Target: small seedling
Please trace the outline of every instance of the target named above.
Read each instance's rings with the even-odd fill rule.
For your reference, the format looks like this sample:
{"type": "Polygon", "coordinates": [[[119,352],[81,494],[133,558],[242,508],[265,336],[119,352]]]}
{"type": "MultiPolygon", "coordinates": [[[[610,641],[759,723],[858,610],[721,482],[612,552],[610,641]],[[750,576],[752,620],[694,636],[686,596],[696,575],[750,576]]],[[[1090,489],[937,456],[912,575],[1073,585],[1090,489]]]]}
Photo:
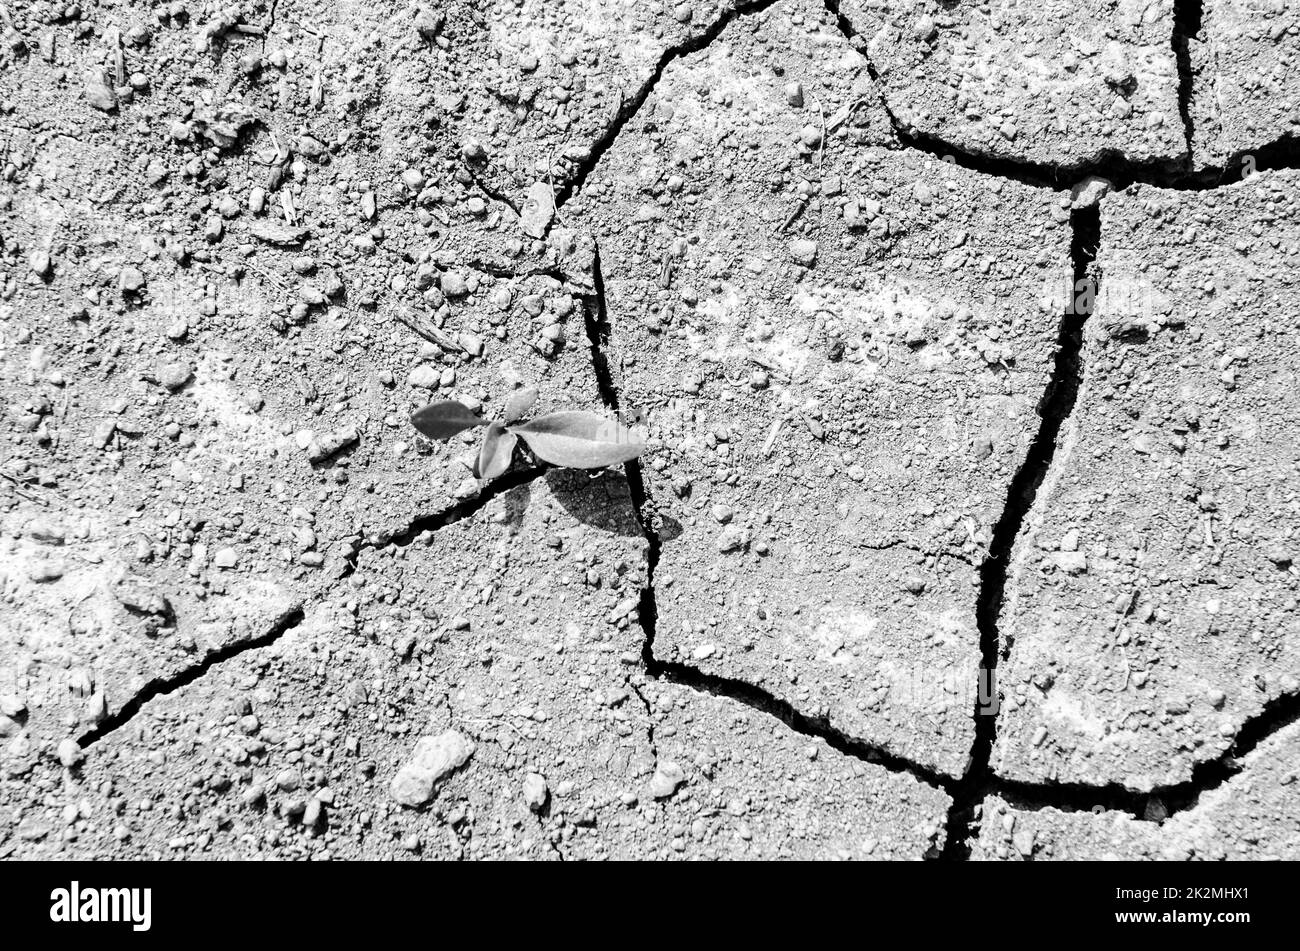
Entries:
{"type": "Polygon", "coordinates": [[[614,421],[593,413],[581,411],[561,411],[522,421],[537,399],[537,387],[528,387],[514,392],[508,399],[500,420],[484,420],[458,401],[450,400],[431,403],[412,413],[411,421],[415,428],[428,438],[443,441],[470,428],[487,427],[472,471],[474,476],[486,482],[499,477],[509,468],[518,439],[522,438],[531,452],[540,460],[561,467],[592,469],[615,465],[639,457],[645,445],[635,433],[614,421]]]}

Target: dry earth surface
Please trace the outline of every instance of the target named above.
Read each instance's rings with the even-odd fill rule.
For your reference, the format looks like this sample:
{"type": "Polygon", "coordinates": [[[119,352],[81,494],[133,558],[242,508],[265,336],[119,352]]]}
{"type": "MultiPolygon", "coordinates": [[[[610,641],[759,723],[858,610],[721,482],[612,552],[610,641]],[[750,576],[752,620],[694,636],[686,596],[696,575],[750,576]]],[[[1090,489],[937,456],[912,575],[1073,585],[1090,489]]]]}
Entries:
{"type": "Polygon", "coordinates": [[[1300,143],[1300,6],[1277,0],[588,0],[0,2],[0,858],[804,858],[835,859],[1300,858],[1300,143]],[[473,434],[430,443],[408,424],[411,411],[438,398],[496,417],[511,393],[537,385],[539,409],[615,412],[645,436],[642,458],[612,471],[555,470],[522,451],[498,481],[475,479],[473,434]]]}

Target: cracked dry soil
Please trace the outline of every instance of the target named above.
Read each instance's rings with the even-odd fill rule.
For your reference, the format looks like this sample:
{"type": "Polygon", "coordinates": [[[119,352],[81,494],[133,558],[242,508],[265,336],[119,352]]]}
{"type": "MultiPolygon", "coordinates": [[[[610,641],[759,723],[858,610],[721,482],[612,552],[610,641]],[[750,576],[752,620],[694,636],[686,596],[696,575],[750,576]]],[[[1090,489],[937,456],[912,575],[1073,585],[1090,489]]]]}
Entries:
{"type": "Polygon", "coordinates": [[[32,3],[0,0],[0,389],[0,858],[1300,858],[1299,331],[1300,10],[1236,0],[938,1],[934,0],[525,0],[32,3]],[[449,397],[494,414],[517,386],[538,385],[540,408],[617,412],[647,435],[643,458],[614,472],[557,471],[526,456],[487,487],[473,479],[474,439],[427,443],[406,422],[418,405],[449,397]]]}

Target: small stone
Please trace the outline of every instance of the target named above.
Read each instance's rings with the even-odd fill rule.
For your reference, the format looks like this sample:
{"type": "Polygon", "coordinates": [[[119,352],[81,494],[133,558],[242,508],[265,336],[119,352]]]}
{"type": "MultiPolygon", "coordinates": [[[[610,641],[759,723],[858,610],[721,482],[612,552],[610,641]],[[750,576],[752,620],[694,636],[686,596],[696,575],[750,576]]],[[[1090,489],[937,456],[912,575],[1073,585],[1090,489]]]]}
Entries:
{"type": "Polygon", "coordinates": [[[33,273],[44,280],[52,274],[52,266],[50,257],[48,253],[42,250],[37,250],[32,253],[29,258],[29,265],[33,273]]]}
{"type": "Polygon", "coordinates": [[[720,534],[717,541],[717,547],[720,552],[727,553],[741,549],[747,541],[745,532],[737,526],[727,525],[720,534]]]}
{"type": "Polygon", "coordinates": [[[412,168],[408,168],[402,172],[400,177],[405,188],[413,194],[418,194],[423,188],[426,181],[425,177],[418,169],[412,168]]]}
{"type": "Polygon", "coordinates": [[[70,769],[78,765],[83,760],[83,751],[75,739],[66,738],[57,745],[56,755],[63,766],[70,769]]]}
{"type": "Polygon", "coordinates": [[[144,275],[139,269],[132,266],[126,266],[119,271],[118,286],[121,293],[126,294],[134,294],[142,290],[146,282],[144,275]]]}
{"type": "Polygon", "coordinates": [[[313,462],[319,462],[329,458],[344,448],[359,441],[359,433],[355,427],[349,426],[321,436],[312,440],[307,447],[308,459],[313,462]]]}
{"type": "Polygon", "coordinates": [[[181,389],[189,382],[193,375],[193,371],[189,366],[178,363],[168,363],[160,365],[156,374],[157,382],[173,393],[181,389]]]}
{"type": "Polygon", "coordinates": [[[319,159],[326,151],[326,147],[321,141],[310,135],[303,135],[298,138],[297,143],[297,149],[300,154],[312,159],[319,159]]]}
{"type": "Polygon", "coordinates": [[[1071,193],[1071,208],[1076,209],[1086,208],[1097,204],[1112,189],[1112,183],[1107,179],[1097,176],[1089,176],[1073,186],[1071,193]]]}
{"type": "Polygon", "coordinates": [[[84,95],[91,106],[105,112],[111,112],[117,108],[117,95],[107,81],[104,71],[98,67],[89,69],[85,74],[83,83],[84,95]]]}
{"type": "Polygon", "coordinates": [[[457,730],[448,730],[436,737],[426,736],[417,741],[412,757],[398,771],[391,782],[390,791],[393,798],[402,805],[413,808],[425,805],[433,799],[439,784],[468,761],[475,751],[474,744],[457,730]]]}
{"type": "Polygon", "coordinates": [[[802,108],[804,105],[804,94],[802,85],[798,82],[790,82],[784,88],[784,93],[787,104],[793,108],[802,108]]]}
{"type": "Polygon", "coordinates": [[[523,798],[529,809],[534,812],[539,812],[544,808],[549,797],[549,791],[544,777],[535,773],[531,773],[526,776],[523,785],[523,798]]]}
{"type": "Polygon", "coordinates": [[[6,694],[0,694],[0,714],[12,718],[16,719],[23,716],[27,711],[26,701],[16,694],[8,693],[6,694]]]}
{"type": "Polygon", "coordinates": [[[795,261],[802,266],[811,267],[815,262],[818,250],[818,246],[815,241],[807,239],[796,239],[790,243],[790,252],[795,261]]]}
{"type": "Polygon", "coordinates": [[[537,239],[544,239],[555,215],[554,195],[546,182],[539,181],[534,183],[529,189],[526,195],[520,218],[520,228],[527,236],[537,239]]]}
{"type": "Polygon", "coordinates": [[[67,533],[62,525],[44,518],[37,518],[27,526],[26,533],[29,537],[43,544],[57,546],[65,544],[67,533]]]}
{"type": "Polygon", "coordinates": [[[428,363],[423,363],[414,368],[408,376],[408,383],[412,386],[427,389],[435,389],[439,386],[441,373],[440,368],[428,363]]]}
{"type": "Polygon", "coordinates": [[[37,583],[47,583],[59,580],[65,574],[65,566],[61,560],[53,559],[38,559],[28,563],[27,572],[30,579],[37,583]]]}
{"type": "Polygon", "coordinates": [[[119,602],[128,610],[136,613],[154,615],[165,615],[171,612],[170,602],[163,594],[129,582],[123,582],[113,589],[114,594],[119,602]]]}
{"type": "Polygon", "coordinates": [[[1063,552],[1054,553],[1051,557],[1058,569],[1072,575],[1084,573],[1088,569],[1085,554],[1078,552],[1063,552]]]}
{"type": "Polygon", "coordinates": [[[216,567],[223,569],[232,569],[238,566],[238,552],[232,547],[224,547],[216,552],[212,561],[216,567]]]}
{"type": "Polygon", "coordinates": [[[427,41],[432,42],[443,28],[444,16],[441,12],[435,12],[422,7],[416,16],[414,25],[418,34],[427,41]]]}
{"type": "Polygon", "coordinates": [[[653,797],[657,799],[664,799],[672,796],[684,781],[685,777],[683,769],[675,762],[664,760],[659,762],[649,784],[649,789],[653,797]]]}
{"type": "Polygon", "coordinates": [[[467,284],[464,278],[456,272],[449,271],[443,273],[440,278],[440,287],[444,295],[450,298],[463,298],[469,293],[467,284]]]}

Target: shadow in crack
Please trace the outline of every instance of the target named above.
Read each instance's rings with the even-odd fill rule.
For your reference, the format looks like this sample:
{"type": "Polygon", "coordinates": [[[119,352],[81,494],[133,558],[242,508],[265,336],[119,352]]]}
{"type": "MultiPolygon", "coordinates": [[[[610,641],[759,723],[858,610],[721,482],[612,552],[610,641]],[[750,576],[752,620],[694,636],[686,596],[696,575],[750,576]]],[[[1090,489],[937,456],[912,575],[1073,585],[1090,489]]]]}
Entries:
{"type": "Polygon", "coordinates": [[[586,525],[625,537],[644,537],[635,516],[632,496],[626,476],[615,470],[601,470],[593,473],[582,470],[556,469],[546,473],[546,481],[555,498],[569,515],[586,525]]]}
{"type": "MultiPolygon", "coordinates": [[[[577,470],[558,469],[547,472],[546,479],[556,498],[569,514],[585,524],[626,537],[645,537],[638,515],[636,489],[623,471],[605,470],[592,474],[577,470]],[[581,491],[594,484],[604,487],[605,493],[599,504],[593,504],[590,495],[581,491]]],[[[656,514],[656,534],[660,540],[671,540],[681,535],[682,527],[678,521],[669,516],[656,514]]]]}

